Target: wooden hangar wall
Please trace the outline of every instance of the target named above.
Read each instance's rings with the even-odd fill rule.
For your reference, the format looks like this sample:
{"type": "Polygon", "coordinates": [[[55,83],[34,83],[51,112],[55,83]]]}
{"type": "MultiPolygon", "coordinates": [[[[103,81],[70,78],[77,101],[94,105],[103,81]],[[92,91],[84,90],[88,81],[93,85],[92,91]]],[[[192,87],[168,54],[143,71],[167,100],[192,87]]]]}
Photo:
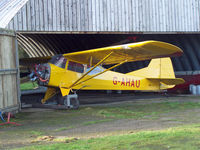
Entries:
{"type": "Polygon", "coordinates": [[[54,31],[59,32],[57,31],[88,32],[86,31],[95,32],[200,32],[200,0],[29,0],[18,12],[10,22],[7,27],[18,31],[29,31],[33,32],[36,31],[49,32],[54,31]]]}
{"type": "MultiPolygon", "coordinates": [[[[183,57],[173,59],[174,66],[176,71],[191,71],[200,70],[199,66],[200,62],[199,51],[199,35],[194,35],[199,33],[200,29],[200,0],[29,0],[8,24],[7,28],[17,30],[19,43],[28,54],[31,57],[47,56],[62,53],[112,45],[133,42],[135,42],[130,38],[127,41],[127,37],[132,37],[138,36],[142,40],[150,40],[152,39],[164,41],[174,44],[183,48],[185,53],[183,57]]],[[[136,69],[144,66],[148,64],[147,60],[146,62],[128,63],[117,69],[122,72],[127,72],[134,68],[136,69]]]]}

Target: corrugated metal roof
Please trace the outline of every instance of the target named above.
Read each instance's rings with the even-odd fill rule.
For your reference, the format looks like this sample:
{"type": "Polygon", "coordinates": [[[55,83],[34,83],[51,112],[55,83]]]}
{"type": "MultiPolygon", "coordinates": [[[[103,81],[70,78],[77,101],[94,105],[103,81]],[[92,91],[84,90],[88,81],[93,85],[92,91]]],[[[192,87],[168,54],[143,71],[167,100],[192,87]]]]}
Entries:
{"type": "Polygon", "coordinates": [[[1,0],[0,3],[0,28],[5,28],[12,19],[21,8],[25,5],[28,0],[1,0]]]}

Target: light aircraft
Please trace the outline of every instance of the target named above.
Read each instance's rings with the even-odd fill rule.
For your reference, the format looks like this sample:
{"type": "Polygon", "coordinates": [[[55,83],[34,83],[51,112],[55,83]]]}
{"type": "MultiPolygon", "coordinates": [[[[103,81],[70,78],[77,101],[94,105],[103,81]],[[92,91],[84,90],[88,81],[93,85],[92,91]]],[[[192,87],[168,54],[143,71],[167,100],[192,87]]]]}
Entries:
{"type": "MultiPolygon", "coordinates": [[[[163,42],[157,41],[144,41],[142,42],[134,43],[95,49],[71,53],[56,55],[52,57],[32,58],[28,61],[37,62],[37,61],[44,62],[48,62],[41,64],[35,65],[34,70],[30,76],[33,81],[37,80],[40,85],[48,87],[45,95],[41,102],[44,103],[50,98],[59,92],[61,92],[63,99],[68,95],[73,92],[77,90],[137,90],[158,91],[171,88],[178,84],[184,83],[184,80],[180,78],[175,78],[175,76],[171,60],[169,57],[175,56],[179,56],[183,53],[181,49],[171,44],[163,42]],[[110,70],[124,63],[129,62],[145,60],[150,60],[148,59],[152,59],[148,66],[144,68],[131,72],[125,74],[112,71],[110,70]],[[101,66],[104,65],[114,65],[111,67],[106,69],[101,66]]],[[[22,62],[26,63],[26,58],[22,62]]]]}

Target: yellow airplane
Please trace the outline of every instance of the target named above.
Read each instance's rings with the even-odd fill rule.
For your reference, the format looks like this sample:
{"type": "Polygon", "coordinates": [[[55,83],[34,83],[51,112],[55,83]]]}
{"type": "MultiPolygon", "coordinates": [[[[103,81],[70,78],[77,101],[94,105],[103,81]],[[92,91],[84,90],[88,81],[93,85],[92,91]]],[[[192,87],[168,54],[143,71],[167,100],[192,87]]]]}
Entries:
{"type": "MultiPolygon", "coordinates": [[[[146,41],[142,42],[120,45],[77,52],[57,55],[52,57],[38,58],[34,58],[30,61],[38,61],[49,62],[43,64],[35,65],[34,70],[31,75],[32,80],[37,80],[40,85],[48,87],[44,98],[42,99],[42,103],[44,103],[50,98],[59,92],[61,92],[63,98],[73,92],[80,89],[83,90],[137,90],[158,91],[171,88],[178,84],[184,83],[184,80],[180,78],[175,78],[175,76],[171,60],[169,57],[174,56],[178,56],[183,53],[181,49],[171,44],[163,42],[157,41],[146,41]],[[110,70],[124,63],[129,62],[145,60],[150,60],[148,59],[152,59],[148,67],[124,74],[112,71],[110,70]],[[110,65],[114,64],[113,66],[107,69],[103,68],[102,65],[110,65]]],[[[24,59],[25,64],[27,59],[24,59]]]]}

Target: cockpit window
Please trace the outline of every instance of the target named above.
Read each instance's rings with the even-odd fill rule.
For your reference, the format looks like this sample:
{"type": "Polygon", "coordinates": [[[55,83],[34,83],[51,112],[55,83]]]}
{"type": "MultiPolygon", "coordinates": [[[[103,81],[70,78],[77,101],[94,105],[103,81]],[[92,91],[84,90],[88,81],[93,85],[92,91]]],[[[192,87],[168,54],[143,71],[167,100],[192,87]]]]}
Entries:
{"type": "MultiPolygon", "coordinates": [[[[87,75],[93,75],[104,71],[106,69],[100,66],[98,66],[87,75]]],[[[89,67],[86,69],[86,73],[87,72],[93,67],[89,67]]]]}
{"type": "Polygon", "coordinates": [[[67,59],[64,59],[66,58],[62,55],[55,55],[57,56],[53,56],[51,60],[48,62],[51,63],[59,67],[64,69],[66,65],[67,59]]]}
{"type": "Polygon", "coordinates": [[[76,72],[83,73],[84,71],[84,66],[85,65],[74,62],[69,61],[68,66],[68,70],[75,71],[76,72]]]}

